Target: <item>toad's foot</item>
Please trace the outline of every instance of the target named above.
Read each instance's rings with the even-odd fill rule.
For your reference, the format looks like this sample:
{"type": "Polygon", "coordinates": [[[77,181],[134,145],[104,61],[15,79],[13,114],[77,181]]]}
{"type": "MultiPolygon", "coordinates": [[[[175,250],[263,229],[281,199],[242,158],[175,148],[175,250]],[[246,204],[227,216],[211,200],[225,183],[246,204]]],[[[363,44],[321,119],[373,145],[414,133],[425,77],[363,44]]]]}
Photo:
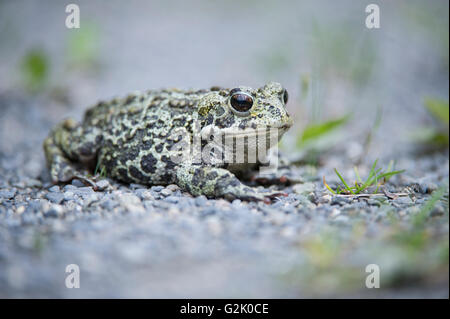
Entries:
{"type": "Polygon", "coordinates": [[[299,175],[294,173],[290,170],[286,168],[281,168],[276,171],[268,173],[269,172],[258,172],[250,177],[250,181],[260,185],[266,186],[271,185],[290,185],[304,182],[303,178],[299,175]]]}
{"type": "Polygon", "coordinates": [[[204,195],[211,198],[218,197],[222,197],[230,201],[237,199],[249,201],[259,201],[270,202],[271,199],[281,196],[286,196],[285,193],[278,191],[259,191],[243,184],[230,172],[224,169],[205,166],[183,165],[177,169],[177,181],[179,186],[185,190],[196,196],[200,195],[204,195]]]}
{"type": "Polygon", "coordinates": [[[95,189],[97,189],[95,182],[77,169],[74,163],[68,159],[60,148],[55,145],[53,138],[50,137],[45,140],[44,144],[44,148],[47,159],[47,162],[49,166],[51,179],[54,184],[63,183],[68,183],[74,179],[78,179],[86,185],[91,186],[95,189]]]}

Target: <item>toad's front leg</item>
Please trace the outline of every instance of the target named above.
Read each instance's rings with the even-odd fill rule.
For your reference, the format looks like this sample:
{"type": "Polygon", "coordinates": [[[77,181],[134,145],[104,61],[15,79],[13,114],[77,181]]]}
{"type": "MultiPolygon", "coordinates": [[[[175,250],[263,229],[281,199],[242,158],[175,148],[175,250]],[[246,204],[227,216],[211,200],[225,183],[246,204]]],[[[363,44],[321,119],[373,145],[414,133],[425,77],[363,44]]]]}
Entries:
{"type": "Polygon", "coordinates": [[[86,134],[82,127],[77,124],[72,120],[68,119],[51,132],[51,133],[44,142],[44,149],[48,166],[53,183],[65,183],[77,178],[88,185],[95,187],[95,183],[89,178],[78,170],[77,166],[82,166],[91,162],[95,159],[98,145],[98,140],[94,130],[88,131],[92,134],[86,134]]]}
{"type": "Polygon", "coordinates": [[[180,187],[195,196],[204,195],[211,198],[222,197],[228,200],[238,199],[250,201],[268,201],[272,198],[285,195],[283,192],[273,191],[262,192],[241,183],[237,177],[225,169],[207,166],[183,165],[177,168],[177,182],[180,187]]]}

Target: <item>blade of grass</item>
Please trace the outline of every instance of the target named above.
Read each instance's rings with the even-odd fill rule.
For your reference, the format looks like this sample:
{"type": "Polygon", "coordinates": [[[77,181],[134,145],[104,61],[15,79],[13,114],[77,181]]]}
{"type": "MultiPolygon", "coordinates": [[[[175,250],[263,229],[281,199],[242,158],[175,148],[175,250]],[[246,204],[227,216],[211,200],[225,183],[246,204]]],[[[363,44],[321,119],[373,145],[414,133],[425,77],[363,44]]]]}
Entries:
{"type": "Polygon", "coordinates": [[[368,178],[365,183],[358,188],[356,192],[357,194],[364,190],[373,184],[375,179],[374,176],[374,174],[376,178],[376,173],[377,175],[380,170],[381,172],[381,168],[375,171],[371,171],[368,178]]]}
{"type": "Polygon", "coordinates": [[[378,183],[376,188],[373,193],[375,194],[378,193],[378,190],[381,184],[382,183],[378,183]]]}
{"type": "Polygon", "coordinates": [[[402,173],[406,170],[399,170],[397,171],[387,172],[379,175],[378,178],[379,179],[384,178],[386,182],[390,177],[391,177],[398,174],[402,173]]]}
{"type": "Polygon", "coordinates": [[[330,186],[326,183],[325,176],[323,176],[323,183],[328,190],[333,194],[336,194],[336,192],[332,190],[330,186]]]}
{"type": "Polygon", "coordinates": [[[312,124],[306,127],[303,132],[301,138],[297,142],[297,147],[301,147],[306,143],[310,141],[318,138],[336,129],[346,123],[350,117],[350,113],[340,118],[328,121],[318,124],[312,124]]]}
{"type": "Polygon", "coordinates": [[[363,183],[361,178],[359,174],[359,172],[356,166],[354,166],[354,170],[356,178],[357,178],[357,182],[361,184],[363,183]]]}
{"type": "Polygon", "coordinates": [[[375,174],[375,170],[377,165],[378,159],[376,159],[370,170],[369,175],[366,181],[366,182],[370,180],[371,177],[375,174]]]}
{"type": "Polygon", "coordinates": [[[337,170],[336,167],[334,170],[337,175],[341,181],[348,191],[352,193],[353,194],[355,194],[353,190],[348,185],[344,179],[341,175],[337,170]]]}

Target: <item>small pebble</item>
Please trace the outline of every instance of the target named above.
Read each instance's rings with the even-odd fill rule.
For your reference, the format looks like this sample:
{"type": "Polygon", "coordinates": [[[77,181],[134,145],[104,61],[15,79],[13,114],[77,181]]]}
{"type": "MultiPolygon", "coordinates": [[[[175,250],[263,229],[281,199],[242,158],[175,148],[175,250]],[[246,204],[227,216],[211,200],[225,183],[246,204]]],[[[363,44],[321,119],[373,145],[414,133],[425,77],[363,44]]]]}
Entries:
{"type": "Polygon", "coordinates": [[[72,180],[71,184],[76,187],[84,187],[85,185],[84,183],[77,179],[73,179],[75,180],[72,180]]]}
{"type": "Polygon", "coordinates": [[[331,201],[331,205],[342,205],[340,206],[347,204],[352,203],[353,200],[351,198],[340,196],[333,196],[331,201]]]}
{"type": "Polygon", "coordinates": [[[293,187],[293,191],[298,194],[304,195],[308,195],[309,194],[315,190],[315,186],[314,183],[306,182],[307,183],[299,184],[295,184],[293,187]]]}
{"type": "Polygon", "coordinates": [[[435,183],[429,182],[422,182],[418,184],[419,188],[419,192],[423,194],[430,194],[434,191],[438,189],[438,187],[435,183]]]}
{"type": "Polygon", "coordinates": [[[16,191],[14,190],[0,190],[0,198],[6,199],[10,199],[14,198],[14,196],[16,193],[16,191]]]}
{"type": "Polygon", "coordinates": [[[49,210],[47,210],[44,214],[45,217],[56,218],[63,214],[63,207],[60,205],[52,205],[49,210]]]}
{"type": "Polygon", "coordinates": [[[207,196],[202,195],[197,197],[193,200],[195,200],[195,204],[200,207],[205,206],[208,201],[206,197],[207,196]]]}
{"type": "Polygon", "coordinates": [[[60,187],[57,185],[55,185],[49,188],[49,192],[60,192],[60,187]]]}
{"type": "Polygon", "coordinates": [[[105,179],[101,180],[97,182],[96,181],[96,185],[98,189],[98,190],[102,191],[108,188],[110,185],[109,181],[105,179]]]}
{"type": "Polygon", "coordinates": [[[147,188],[146,186],[141,184],[131,183],[129,186],[130,188],[134,190],[136,189],[140,189],[147,188]]]}
{"type": "Polygon", "coordinates": [[[65,185],[63,189],[64,191],[68,191],[72,190],[72,191],[76,189],[77,189],[77,187],[73,185],[69,184],[65,185]]]}
{"type": "Polygon", "coordinates": [[[170,190],[170,191],[174,192],[180,189],[178,186],[179,185],[171,184],[167,186],[166,189],[170,190]]]}
{"type": "Polygon", "coordinates": [[[159,192],[165,188],[162,186],[153,186],[152,185],[151,190],[155,192],[159,192]]]}
{"type": "Polygon", "coordinates": [[[430,215],[431,217],[442,216],[444,215],[446,210],[445,209],[442,205],[438,204],[431,210],[430,215]]]}
{"type": "Polygon", "coordinates": [[[179,202],[180,198],[175,196],[169,196],[165,198],[165,201],[176,204],[177,203],[179,202]]]}
{"type": "Polygon", "coordinates": [[[164,188],[160,193],[164,196],[168,196],[172,194],[172,191],[166,188],[164,188]]]}
{"type": "Polygon", "coordinates": [[[323,204],[327,204],[331,203],[332,198],[331,195],[327,194],[323,196],[318,199],[318,203],[323,204]]]}
{"type": "Polygon", "coordinates": [[[64,194],[62,193],[56,193],[48,192],[45,197],[51,202],[56,204],[60,204],[64,199],[64,194]]]}

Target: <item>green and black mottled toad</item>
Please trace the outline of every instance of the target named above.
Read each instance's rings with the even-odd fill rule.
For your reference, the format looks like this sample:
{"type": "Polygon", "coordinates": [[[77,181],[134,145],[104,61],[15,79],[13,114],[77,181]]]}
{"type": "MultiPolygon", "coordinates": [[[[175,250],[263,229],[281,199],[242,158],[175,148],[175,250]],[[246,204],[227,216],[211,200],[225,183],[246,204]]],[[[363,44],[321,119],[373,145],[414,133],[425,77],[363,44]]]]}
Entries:
{"type": "Polygon", "coordinates": [[[255,153],[262,147],[267,148],[267,142],[251,142],[256,133],[268,136],[269,132],[276,133],[276,143],[292,125],[292,120],[285,108],[288,98],[287,91],[278,83],[272,82],[258,89],[241,86],[230,90],[217,87],[206,90],[188,90],[184,91],[176,89],[150,90],[144,93],[131,94],[124,98],[116,98],[108,102],[101,102],[86,111],[83,122],[77,123],[71,119],[66,120],[54,129],[44,143],[45,154],[53,183],[68,182],[75,178],[88,182],[92,182],[80,168],[87,168],[123,182],[150,185],[161,185],[176,184],[182,189],[194,195],[205,195],[210,198],[221,197],[231,200],[236,198],[246,200],[264,200],[281,192],[259,191],[242,183],[237,177],[258,166],[258,162],[248,161],[249,153],[255,153]],[[222,155],[234,156],[241,145],[245,146],[244,162],[236,163],[217,160],[216,152],[209,142],[212,138],[204,132],[217,134],[235,140],[236,146],[221,149],[222,155]],[[212,157],[205,161],[202,156],[209,152],[212,157]],[[199,147],[192,147],[197,142],[199,147]],[[189,145],[184,149],[179,146],[189,145]]]}

